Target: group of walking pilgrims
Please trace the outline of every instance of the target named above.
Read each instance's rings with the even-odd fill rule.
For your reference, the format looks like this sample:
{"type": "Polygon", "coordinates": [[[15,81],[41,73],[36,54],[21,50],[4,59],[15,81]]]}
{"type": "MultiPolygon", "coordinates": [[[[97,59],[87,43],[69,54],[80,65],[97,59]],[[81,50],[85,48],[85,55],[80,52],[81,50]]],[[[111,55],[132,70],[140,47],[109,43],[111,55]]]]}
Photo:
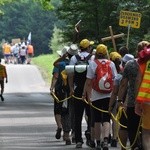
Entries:
{"type": "Polygon", "coordinates": [[[33,45],[30,44],[32,43],[28,43],[23,41],[24,42],[15,43],[11,43],[11,44],[7,42],[5,42],[2,46],[2,51],[5,63],[6,64],[11,64],[9,63],[16,64],[29,64],[31,63],[31,59],[34,55],[34,50],[33,45]]]}
{"type": "Polygon", "coordinates": [[[115,147],[121,144],[121,150],[129,149],[134,150],[150,150],[150,43],[147,41],[140,41],[137,45],[136,56],[129,54],[129,50],[125,46],[114,52],[109,53],[106,45],[102,44],[97,45],[96,49],[93,49],[94,42],[87,39],[84,39],[80,41],[79,45],[75,44],[71,44],[70,46],[65,46],[61,51],[57,51],[59,58],[54,61],[54,66],[52,74],[53,75],[50,87],[50,92],[54,100],[54,115],[57,127],[55,138],[60,139],[62,137],[66,145],[75,144],[75,148],[82,148],[84,141],[83,135],[85,136],[86,144],[90,148],[108,150],[110,146],[115,147]],[[82,120],[85,116],[86,124],[86,130],[83,132],[83,124],[82,120]]]}

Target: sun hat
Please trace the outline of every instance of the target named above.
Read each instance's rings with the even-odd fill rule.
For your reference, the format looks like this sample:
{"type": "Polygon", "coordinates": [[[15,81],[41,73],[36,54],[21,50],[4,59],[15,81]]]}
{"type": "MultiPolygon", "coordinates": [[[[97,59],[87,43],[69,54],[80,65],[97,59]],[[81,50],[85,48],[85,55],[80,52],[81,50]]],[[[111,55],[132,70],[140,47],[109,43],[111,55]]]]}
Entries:
{"type": "Polygon", "coordinates": [[[69,47],[70,46],[63,46],[65,47],[61,50],[57,51],[57,52],[59,56],[62,56],[68,51],[69,47]]]}
{"type": "Polygon", "coordinates": [[[94,41],[90,41],[87,39],[83,39],[82,41],[81,39],[80,46],[80,47],[85,49],[85,48],[89,47],[89,46],[94,44],[94,41]]]}
{"type": "Polygon", "coordinates": [[[99,44],[96,49],[96,54],[101,54],[106,55],[107,53],[107,46],[103,44],[99,44]]]}
{"type": "Polygon", "coordinates": [[[74,55],[78,54],[78,52],[79,50],[77,45],[76,44],[72,44],[67,51],[70,55],[74,55]]]}
{"type": "Polygon", "coordinates": [[[113,62],[114,61],[117,59],[121,59],[122,58],[120,54],[117,52],[111,52],[110,54],[110,58],[113,62]]]}
{"type": "Polygon", "coordinates": [[[125,55],[122,59],[123,62],[125,63],[130,60],[133,60],[134,58],[135,57],[131,54],[125,54],[125,55]]]}

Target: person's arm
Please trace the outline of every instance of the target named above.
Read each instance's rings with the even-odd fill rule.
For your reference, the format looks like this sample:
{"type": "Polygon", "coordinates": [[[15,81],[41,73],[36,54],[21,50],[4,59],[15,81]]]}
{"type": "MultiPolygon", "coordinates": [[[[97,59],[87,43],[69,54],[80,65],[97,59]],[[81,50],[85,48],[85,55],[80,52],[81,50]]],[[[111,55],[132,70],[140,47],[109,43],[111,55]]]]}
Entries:
{"type": "Polygon", "coordinates": [[[83,94],[82,97],[83,99],[86,98],[90,104],[90,100],[92,92],[93,79],[95,78],[95,73],[96,65],[94,68],[93,65],[94,63],[95,65],[94,61],[92,61],[89,63],[89,67],[87,69],[86,81],[84,87],[83,93],[81,94],[83,94]]]}
{"type": "Polygon", "coordinates": [[[6,84],[8,82],[8,78],[6,68],[4,65],[5,78],[6,78],[6,84]]]}
{"type": "Polygon", "coordinates": [[[58,73],[54,73],[52,77],[50,88],[50,93],[52,93],[54,91],[55,87],[58,77],[58,73]]]}
{"type": "MultiPolygon", "coordinates": [[[[140,68],[137,75],[136,81],[135,84],[136,82],[135,91],[135,97],[137,97],[138,93],[142,80],[143,75],[142,74],[140,70],[140,68]]],[[[139,102],[135,101],[135,113],[140,116],[142,115],[142,104],[139,102]]]]}
{"type": "Polygon", "coordinates": [[[110,114],[112,110],[117,99],[117,97],[119,89],[119,85],[114,85],[113,88],[113,90],[111,94],[109,105],[109,109],[108,110],[110,114]]]}
{"type": "Polygon", "coordinates": [[[128,85],[128,79],[127,78],[123,78],[121,81],[119,88],[118,96],[118,100],[119,106],[122,102],[123,104],[123,99],[127,89],[128,85]]]}

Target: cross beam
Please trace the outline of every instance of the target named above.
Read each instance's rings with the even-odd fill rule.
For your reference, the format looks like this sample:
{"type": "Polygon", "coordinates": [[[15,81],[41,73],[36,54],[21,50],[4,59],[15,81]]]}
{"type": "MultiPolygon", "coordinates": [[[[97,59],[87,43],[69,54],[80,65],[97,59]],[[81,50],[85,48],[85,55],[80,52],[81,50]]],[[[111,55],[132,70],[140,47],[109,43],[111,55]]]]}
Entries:
{"type": "Polygon", "coordinates": [[[122,37],[126,34],[123,33],[115,35],[114,36],[112,28],[113,27],[109,26],[111,36],[107,37],[101,38],[102,42],[112,40],[113,44],[113,47],[115,51],[117,51],[116,46],[115,39],[118,38],[122,37]]]}

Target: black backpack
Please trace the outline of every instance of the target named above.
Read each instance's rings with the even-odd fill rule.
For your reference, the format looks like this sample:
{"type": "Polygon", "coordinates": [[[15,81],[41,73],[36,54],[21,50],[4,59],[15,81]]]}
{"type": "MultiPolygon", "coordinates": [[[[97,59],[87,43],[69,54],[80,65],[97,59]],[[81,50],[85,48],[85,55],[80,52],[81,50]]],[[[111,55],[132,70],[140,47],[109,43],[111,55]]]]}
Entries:
{"type": "Polygon", "coordinates": [[[88,61],[91,57],[93,55],[90,54],[86,57],[80,57],[79,55],[75,55],[76,59],[77,59],[77,63],[75,65],[74,76],[74,80],[75,86],[82,88],[84,88],[85,81],[86,81],[87,67],[89,63],[88,62],[88,61]],[[86,67],[85,71],[81,72],[78,72],[76,69],[77,65],[86,65],[86,67]]]}

